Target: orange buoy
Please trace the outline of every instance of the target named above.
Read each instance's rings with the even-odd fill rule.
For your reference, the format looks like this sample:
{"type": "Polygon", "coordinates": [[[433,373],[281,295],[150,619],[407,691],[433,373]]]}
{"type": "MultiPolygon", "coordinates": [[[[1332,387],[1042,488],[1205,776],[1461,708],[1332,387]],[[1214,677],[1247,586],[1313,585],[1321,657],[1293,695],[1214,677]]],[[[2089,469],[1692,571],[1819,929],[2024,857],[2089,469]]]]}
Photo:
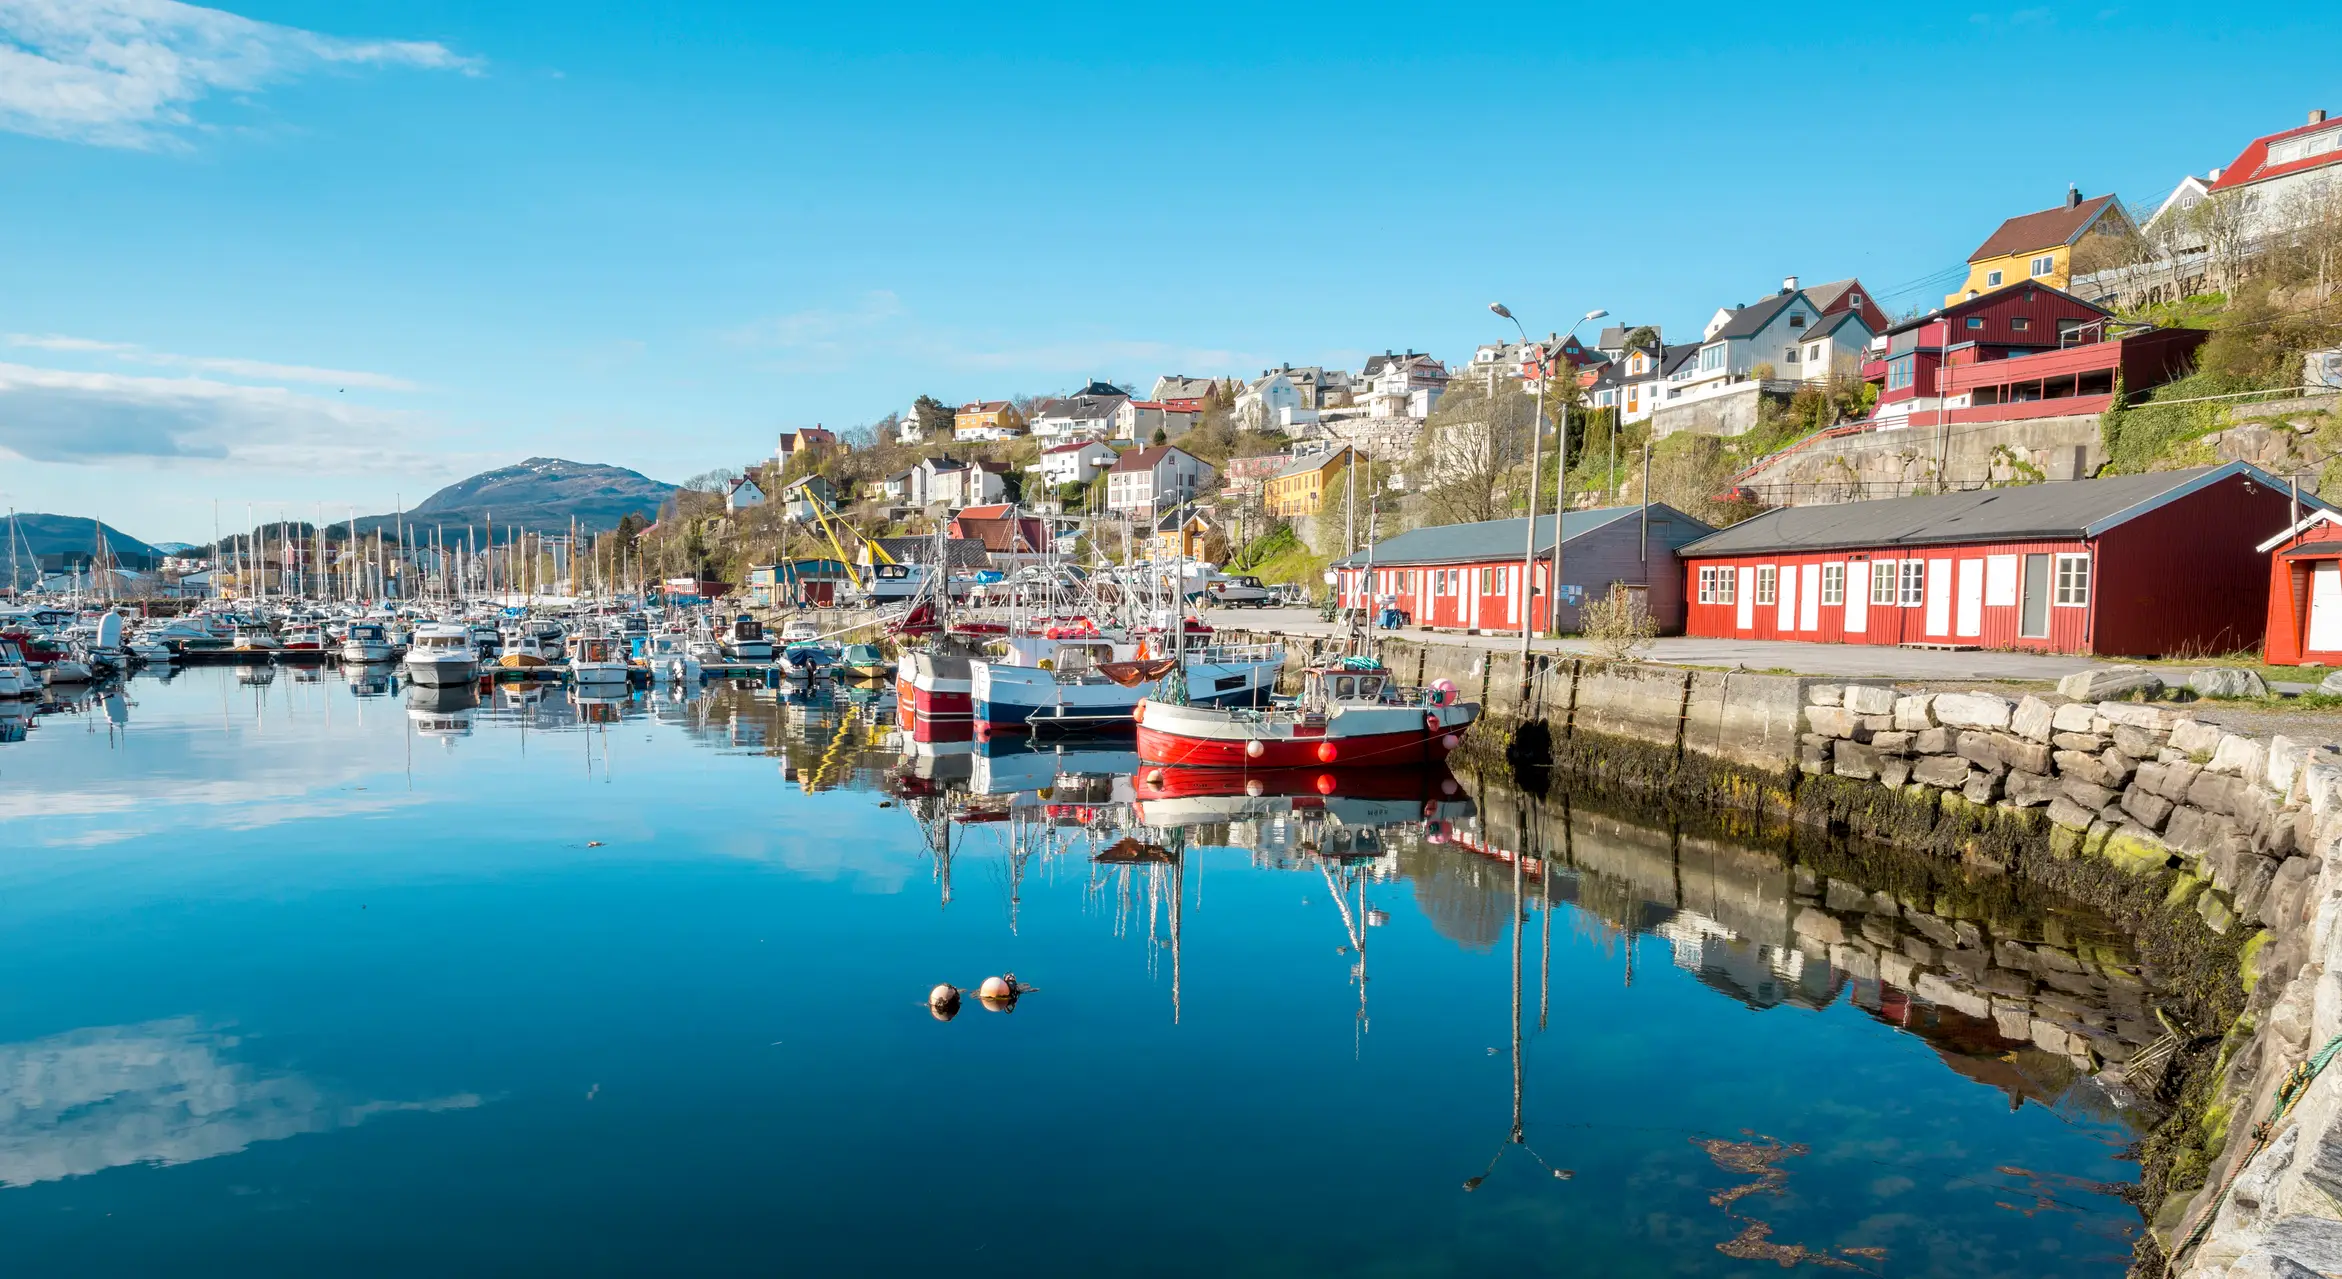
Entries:
{"type": "Polygon", "coordinates": [[[1145,703],[1143,700],[1139,703],[1133,706],[1132,717],[1134,725],[1143,724],[1143,715],[1145,703]]]}
{"type": "Polygon", "coordinates": [[[1336,778],[1330,774],[1320,774],[1316,780],[1315,788],[1321,796],[1329,796],[1333,794],[1336,788],[1336,778]]]}
{"type": "Polygon", "coordinates": [[[1335,743],[1328,741],[1319,743],[1316,753],[1318,760],[1323,763],[1332,763],[1337,759],[1339,753],[1335,743]]]}

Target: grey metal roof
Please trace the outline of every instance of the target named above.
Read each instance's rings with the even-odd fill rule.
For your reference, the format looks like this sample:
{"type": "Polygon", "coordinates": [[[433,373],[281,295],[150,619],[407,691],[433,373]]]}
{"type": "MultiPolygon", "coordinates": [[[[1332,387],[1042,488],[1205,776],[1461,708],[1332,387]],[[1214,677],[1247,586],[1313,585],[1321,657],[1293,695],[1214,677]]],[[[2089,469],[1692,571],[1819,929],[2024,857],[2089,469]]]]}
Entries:
{"type": "Polygon", "coordinates": [[[2090,538],[2181,498],[2240,475],[2281,491],[2283,482],[2243,462],[2092,480],[2056,482],[1946,494],[1776,509],[1682,547],[1685,556],[1711,556],[1987,542],[2090,538]]]}
{"type": "MultiPolygon", "coordinates": [[[[1521,557],[1526,549],[1528,519],[1521,517],[1475,523],[1424,527],[1404,532],[1373,547],[1373,561],[1377,568],[1429,564],[1478,563],[1521,557]]],[[[1565,512],[1561,523],[1564,541],[1572,541],[1621,519],[1637,518],[1643,507],[1637,505],[1565,512]]],[[[1654,520],[1665,518],[1703,529],[1711,527],[1665,504],[1653,502],[1650,507],[1654,520]]],[[[1538,516],[1537,555],[1549,555],[1553,547],[1553,516],[1538,516]]],[[[1368,554],[1362,550],[1334,562],[1334,567],[1362,567],[1368,554]]]]}
{"type": "Polygon", "coordinates": [[[1782,310],[1792,302],[1804,298],[1801,292],[1785,291],[1737,310],[1730,321],[1708,340],[1713,341],[1752,336],[1761,330],[1782,310]]]}

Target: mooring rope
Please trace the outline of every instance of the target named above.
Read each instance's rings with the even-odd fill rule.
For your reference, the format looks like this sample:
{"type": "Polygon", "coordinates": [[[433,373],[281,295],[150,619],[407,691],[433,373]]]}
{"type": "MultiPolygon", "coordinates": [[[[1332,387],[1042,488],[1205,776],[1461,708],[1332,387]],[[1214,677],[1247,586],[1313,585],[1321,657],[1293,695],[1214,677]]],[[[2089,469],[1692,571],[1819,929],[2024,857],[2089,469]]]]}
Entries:
{"type": "Polygon", "coordinates": [[[2273,1112],[2253,1129],[2253,1146],[2232,1167],[2216,1194],[2193,1227],[2181,1238],[2168,1255],[2164,1273],[2167,1279],[2175,1273],[2180,1258],[2197,1246],[2210,1231],[2220,1210],[2243,1171],[2273,1139],[2276,1127],[2315,1079],[2342,1050],[2342,1035],[2337,1035],[2310,1058],[2295,1067],[2279,1087],[2273,1112]]]}

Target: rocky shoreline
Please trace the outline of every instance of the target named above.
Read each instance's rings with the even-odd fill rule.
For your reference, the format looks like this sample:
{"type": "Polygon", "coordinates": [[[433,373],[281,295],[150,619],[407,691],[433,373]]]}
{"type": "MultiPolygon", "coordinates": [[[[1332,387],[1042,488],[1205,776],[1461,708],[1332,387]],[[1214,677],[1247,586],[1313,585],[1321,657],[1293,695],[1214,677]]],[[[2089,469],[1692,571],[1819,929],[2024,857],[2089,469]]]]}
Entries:
{"type": "Polygon", "coordinates": [[[1743,762],[1540,717],[1515,725],[1508,754],[1514,767],[1551,768],[1556,789],[1619,792],[1761,824],[1782,820],[1958,861],[1977,871],[2016,874],[2066,893],[2122,923],[2164,989],[2166,1003],[2143,997],[2139,970],[2079,951],[1992,936],[1914,902],[1873,894],[1861,906],[1880,917],[1847,928],[1848,909],[1801,916],[1836,962],[1974,1018],[2173,1109],[2142,1147],[2141,1209],[2150,1221],[2133,1273],[2176,1274],[2226,1279],[2342,1273],[2342,1068],[2305,1077],[2304,1066],[2342,1032],[2342,749],[2226,731],[2165,700],[2160,679],[2142,670],[2099,670],[2074,677],[2053,695],[1902,691],[1876,682],[1803,681],[1795,764],[1777,775],[1743,762]]]}

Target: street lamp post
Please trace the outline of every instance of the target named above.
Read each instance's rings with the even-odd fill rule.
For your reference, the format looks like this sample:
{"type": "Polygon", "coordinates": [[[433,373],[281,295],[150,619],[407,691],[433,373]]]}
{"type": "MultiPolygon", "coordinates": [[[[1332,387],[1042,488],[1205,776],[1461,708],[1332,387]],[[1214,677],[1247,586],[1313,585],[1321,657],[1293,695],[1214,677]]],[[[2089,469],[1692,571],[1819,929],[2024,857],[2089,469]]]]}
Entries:
{"type": "MultiPolygon", "coordinates": [[[[1553,373],[1542,345],[1538,346],[1539,386],[1532,432],[1532,456],[1529,470],[1528,521],[1520,589],[1522,603],[1521,662],[1521,700],[1525,705],[1532,676],[1530,665],[1531,640],[1535,625],[1534,592],[1535,530],[1538,499],[1537,487],[1541,463],[1542,421],[1547,387],[1553,373]]],[[[1557,481],[1555,571],[1550,596],[1553,619],[1557,627],[1560,590],[1562,493],[1557,481]]],[[[1503,303],[1490,303],[1491,312],[1514,323],[1524,347],[1531,345],[1522,324],[1503,303]]],[[[1607,309],[1596,309],[1581,317],[1561,340],[1565,342],[1585,323],[1608,315],[1607,309]]],[[[1557,438],[1557,456],[1566,458],[1566,419],[1557,438]]],[[[1489,424],[1492,431],[1494,426],[1493,400],[1489,407],[1489,424]]]]}

